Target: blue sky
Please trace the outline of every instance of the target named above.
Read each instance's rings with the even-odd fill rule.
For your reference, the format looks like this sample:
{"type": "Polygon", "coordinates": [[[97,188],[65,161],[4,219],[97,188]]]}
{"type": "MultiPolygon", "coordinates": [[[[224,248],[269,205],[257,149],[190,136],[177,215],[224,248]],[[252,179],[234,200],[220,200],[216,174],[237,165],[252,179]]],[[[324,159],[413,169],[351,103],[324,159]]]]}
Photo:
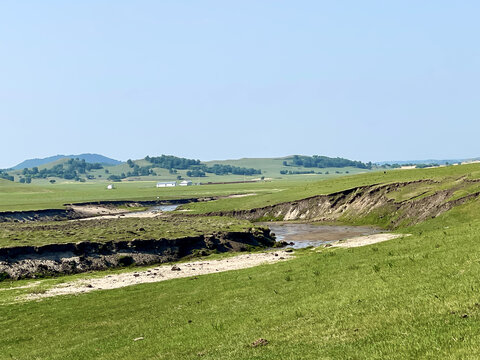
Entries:
{"type": "Polygon", "coordinates": [[[247,157],[266,157],[300,154],[338,156],[367,161],[480,156],[477,138],[480,130],[480,48],[478,44],[480,3],[473,1],[247,1],[120,1],[1,1],[0,6],[0,110],[1,131],[0,168],[12,166],[26,158],[75,153],[96,152],[122,160],[166,153],[205,160],[247,157]]]}

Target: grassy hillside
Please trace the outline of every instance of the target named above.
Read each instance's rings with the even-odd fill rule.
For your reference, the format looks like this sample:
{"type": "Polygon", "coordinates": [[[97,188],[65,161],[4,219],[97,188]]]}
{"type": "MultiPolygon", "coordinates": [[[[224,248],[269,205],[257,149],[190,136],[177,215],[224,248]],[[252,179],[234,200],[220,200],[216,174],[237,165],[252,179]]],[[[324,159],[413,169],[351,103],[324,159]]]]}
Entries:
{"type": "MultiPolygon", "coordinates": [[[[255,195],[242,198],[224,199],[212,202],[192,204],[185,207],[195,213],[200,213],[238,209],[248,209],[300,199],[321,194],[327,194],[359,186],[383,183],[403,182],[424,179],[430,179],[442,181],[445,186],[455,185],[455,180],[461,178],[480,179],[480,164],[465,165],[423,169],[378,171],[350,176],[337,176],[330,179],[319,181],[314,177],[310,176],[291,177],[264,182],[239,184],[211,185],[157,189],[154,181],[128,181],[117,183],[115,190],[107,190],[105,182],[89,182],[85,183],[71,182],[56,184],[21,184],[4,181],[0,182],[0,211],[27,210],[33,209],[60,208],[67,203],[108,200],[148,200],[198,197],[235,194],[253,194],[255,195]]],[[[457,195],[461,196],[462,191],[467,193],[475,190],[477,185],[473,185],[459,189],[457,195]]]]}
{"type": "MultiPolygon", "coordinates": [[[[241,210],[246,210],[305,198],[317,195],[325,195],[361,186],[431,179],[439,183],[434,184],[427,190],[423,189],[424,184],[416,185],[412,191],[433,191],[448,187],[455,187],[459,179],[470,179],[474,180],[480,178],[480,164],[463,165],[425,169],[391,170],[384,172],[379,171],[351,176],[345,176],[322,181],[297,183],[290,187],[281,187],[282,182],[271,183],[278,184],[277,191],[265,192],[249,197],[217,200],[212,202],[191,204],[183,207],[197,213],[205,213],[218,211],[241,210]]],[[[463,192],[473,192],[479,190],[480,183],[462,183],[457,191],[457,197],[463,192]]]]}
{"type": "Polygon", "coordinates": [[[224,232],[240,232],[249,230],[253,226],[250,222],[227,217],[198,217],[192,218],[174,217],[156,219],[150,218],[135,218],[105,219],[93,221],[69,222],[71,221],[12,223],[1,224],[0,233],[0,248],[20,246],[40,246],[50,244],[89,242],[130,241],[130,240],[171,239],[215,233],[220,230],[224,232]]]}
{"type": "MultiPolygon", "coordinates": [[[[307,178],[318,180],[327,179],[349,174],[354,174],[367,172],[368,170],[353,167],[339,168],[307,168],[295,166],[284,167],[282,163],[286,158],[253,158],[234,160],[215,161],[203,162],[209,166],[216,164],[229,165],[247,168],[261,169],[263,174],[247,176],[230,174],[226,175],[218,175],[207,173],[205,177],[187,177],[187,170],[178,170],[173,174],[169,173],[168,169],[154,167],[152,170],[158,175],[154,176],[138,176],[128,177],[122,181],[176,181],[178,176],[185,179],[189,179],[196,183],[201,182],[222,182],[251,180],[258,179],[262,177],[276,179],[286,179],[295,180],[307,178]],[[292,175],[284,175],[280,174],[280,170],[301,171],[309,171],[314,170],[316,174],[292,175]]],[[[91,170],[86,173],[92,175],[94,179],[86,179],[85,174],[80,177],[88,182],[103,182],[107,180],[110,175],[120,176],[122,173],[125,174],[132,170],[127,163],[123,163],[116,165],[104,165],[102,169],[91,170]]],[[[44,185],[49,183],[52,179],[59,183],[69,182],[70,181],[56,177],[50,177],[47,179],[32,179],[32,183],[39,185],[44,185]]],[[[65,163],[68,159],[62,158],[48,163],[39,165],[39,169],[49,169],[56,165],[65,163]]],[[[22,176],[22,168],[14,171],[9,171],[10,174],[15,176],[15,181],[19,181],[22,176]]],[[[135,164],[141,167],[150,165],[152,164],[143,159],[133,161],[135,164]]]]}
{"type": "Polygon", "coordinates": [[[98,162],[99,163],[112,164],[116,164],[120,163],[120,161],[97,154],[93,154],[87,153],[88,154],[68,155],[57,155],[45,158],[28,159],[17,165],[11,168],[17,170],[21,170],[25,168],[31,168],[36,166],[39,167],[56,161],[61,159],[70,158],[76,158],[85,159],[85,161],[92,163],[98,162]]]}
{"type": "MultiPolygon", "coordinates": [[[[480,270],[479,264],[480,203],[475,200],[421,224],[400,230],[413,236],[356,249],[326,248],[316,251],[308,249],[298,252],[295,260],[255,268],[84,294],[52,298],[37,302],[15,303],[15,296],[41,290],[43,285],[0,292],[0,344],[4,358],[69,359],[97,358],[102,359],[404,359],[476,359],[480,357],[478,342],[480,270]],[[259,338],[268,339],[268,345],[254,348],[249,345],[259,338]]],[[[416,172],[395,172],[397,177],[387,176],[386,181],[399,181],[422,177],[439,178],[463,173],[473,178],[478,178],[478,166],[439,169],[416,172]]],[[[376,180],[359,177],[357,182],[348,180],[340,186],[355,186],[376,180]]],[[[67,280],[63,279],[45,280],[45,284],[67,280]]],[[[21,281],[17,285],[30,285],[34,281],[21,281]]],[[[1,283],[0,288],[7,289],[13,284],[1,283]]]]}
{"type": "Polygon", "coordinates": [[[269,178],[281,179],[287,179],[291,177],[303,177],[308,176],[313,177],[317,180],[329,178],[328,175],[332,176],[339,175],[338,173],[345,175],[346,173],[353,174],[364,173],[369,172],[369,170],[352,167],[338,168],[333,167],[325,168],[308,168],[297,166],[284,166],[283,162],[292,157],[284,157],[282,158],[246,158],[235,160],[217,160],[206,162],[209,166],[216,164],[228,165],[251,168],[262,169],[262,175],[269,178]],[[316,172],[322,172],[323,174],[290,175],[284,175],[280,174],[280,170],[303,171],[308,171],[313,170],[316,172]],[[325,174],[327,172],[330,174],[325,174]]]}
{"type": "MultiPolygon", "coordinates": [[[[63,204],[107,200],[162,200],[235,194],[252,191],[252,187],[257,192],[272,191],[272,183],[252,184],[241,184],[240,188],[238,184],[226,185],[196,186],[169,188],[155,188],[156,182],[149,181],[117,183],[114,190],[107,190],[105,183],[78,183],[72,182],[59,184],[38,186],[33,184],[25,185],[3,180],[0,184],[0,211],[40,210],[40,209],[63,208],[63,204]]],[[[294,184],[284,184],[289,187],[294,184]]]]}

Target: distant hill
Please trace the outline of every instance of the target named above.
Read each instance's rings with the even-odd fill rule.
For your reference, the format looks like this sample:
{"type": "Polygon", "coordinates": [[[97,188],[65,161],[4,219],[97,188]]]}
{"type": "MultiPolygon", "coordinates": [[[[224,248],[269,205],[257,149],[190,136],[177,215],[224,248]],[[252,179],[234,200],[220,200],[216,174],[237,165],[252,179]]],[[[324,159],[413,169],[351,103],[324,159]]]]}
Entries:
{"type": "Polygon", "coordinates": [[[36,167],[47,164],[52,162],[57,161],[63,158],[76,158],[84,160],[88,163],[98,163],[106,165],[118,165],[123,162],[98,154],[94,154],[86,153],[88,154],[70,155],[57,155],[45,158],[39,159],[40,158],[26,160],[19,164],[11,168],[17,170],[28,168],[36,167]]]}

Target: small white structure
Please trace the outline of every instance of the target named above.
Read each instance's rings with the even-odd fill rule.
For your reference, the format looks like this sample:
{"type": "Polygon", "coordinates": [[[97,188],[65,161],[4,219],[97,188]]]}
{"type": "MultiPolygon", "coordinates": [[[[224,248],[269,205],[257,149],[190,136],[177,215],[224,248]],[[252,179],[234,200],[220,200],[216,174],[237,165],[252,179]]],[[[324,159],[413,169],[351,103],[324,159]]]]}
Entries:
{"type": "Polygon", "coordinates": [[[156,185],[157,188],[170,187],[175,187],[177,185],[175,181],[171,182],[158,182],[156,185]]]}
{"type": "Polygon", "coordinates": [[[113,184],[109,184],[107,187],[108,190],[110,190],[114,189],[114,185],[113,184]]]}
{"type": "Polygon", "coordinates": [[[188,180],[184,180],[178,185],[183,186],[189,186],[193,185],[192,181],[188,180]]]}

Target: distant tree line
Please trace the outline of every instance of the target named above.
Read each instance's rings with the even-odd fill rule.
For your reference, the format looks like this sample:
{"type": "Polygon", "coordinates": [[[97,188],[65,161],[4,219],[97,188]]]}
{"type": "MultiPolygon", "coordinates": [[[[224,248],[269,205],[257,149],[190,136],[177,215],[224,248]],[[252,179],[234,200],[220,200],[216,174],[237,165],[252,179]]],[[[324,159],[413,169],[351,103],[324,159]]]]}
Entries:
{"type": "Polygon", "coordinates": [[[311,170],[312,171],[300,171],[284,170],[280,170],[280,174],[285,175],[292,175],[309,174],[315,174],[315,171],[311,170]]]}
{"type": "Polygon", "coordinates": [[[169,155],[162,155],[158,157],[152,157],[148,156],[144,159],[151,163],[156,167],[168,169],[171,174],[176,172],[176,170],[187,170],[187,176],[192,177],[204,177],[208,173],[219,175],[225,175],[229,174],[240,175],[260,175],[262,170],[258,169],[239,167],[228,165],[214,164],[212,167],[202,163],[198,160],[177,157],[169,155]]]}
{"type": "Polygon", "coordinates": [[[313,156],[302,156],[296,155],[292,157],[291,162],[283,161],[283,166],[298,166],[310,168],[326,168],[335,167],[339,168],[348,167],[354,167],[362,169],[371,169],[373,164],[371,162],[365,163],[358,161],[349,160],[344,158],[333,158],[322,156],[315,155],[313,156]]]}
{"type": "Polygon", "coordinates": [[[204,177],[206,176],[205,172],[199,169],[195,169],[193,170],[188,170],[186,173],[187,176],[190,177],[204,177]]]}
{"type": "MultiPolygon", "coordinates": [[[[380,168],[386,169],[387,168],[394,169],[401,168],[402,166],[402,165],[396,163],[392,164],[386,163],[388,164],[383,164],[378,166],[377,164],[377,166],[380,168]]],[[[405,164],[404,166],[410,166],[410,164],[405,164]]]]}
{"type": "Polygon", "coordinates": [[[432,167],[439,167],[440,165],[436,163],[433,163],[429,164],[416,164],[415,168],[420,169],[432,167]]]}
{"type": "Polygon", "coordinates": [[[214,166],[208,167],[204,165],[203,170],[208,173],[213,173],[216,175],[224,175],[228,174],[241,175],[259,175],[261,174],[261,170],[259,169],[239,167],[229,165],[225,165],[216,164],[212,165],[214,166]]]}
{"type": "MultiPolygon", "coordinates": [[[[284,170],[280,170],[280,174],[285,175],[292,175],[311,174],[322,174],[324,173],[321,171],[316,172],[312,170],[310,171],[300,171],[284,170]]],[[[337,171],[334,172],[337,174],[342,174],[342,172],[337,170],[337,171]]],[[[323,174],[327,175],[329,174],[329,171],[327,171],[323,174]]],[[[345,171],[345,174],[349,174],[350,173],[349,171],[345,171]]]]}
{"type": "Polygon", "coordinates": [[[127,159],[127,164],[132,170],[128,172],[127,171],[126,177],[139,176],[150,176],[148,175],[156,176],[157,174],[152,170],[154,166],[153,165],[149,165],[141,167],[137,164],[135,164],[130,158],[128,161],[127,159]]]}
{"type": "Polygon", "coordinates": [[[190,169],[194,166],[202,165],[201,164],[200,160],[196,160],[184,158],[177,157],[169,155],[162,155],[158,157],[154,157],[146,156],[145,160],[153,164],[157,167],[161,168],[170,169],[185,170],[190,169]]]}
{"type": "Polygon", "coordinates": [[[10,175],[4,170],[0,170],[0,179],[6,179],[4,180],[14,181],[14,176],[10,175]]]}
{"type": "Polygon", "coordinates": [[[32,178],[38,178],[57,177],[69,180],[84,181],[79,175],[84,175],[89,171],[96,169],[101,169],[104,167],[99,163],[88,163],[83,159],[75,159],[71,158],[73,159],[69,159],[64,163],[58,164],[49,169],[46,168],[39,170],[38,167],[28,168],[24,168],[22,171],[22,175],[25,177],[20,179],[20,182],[30,182],[32,178]]]}

